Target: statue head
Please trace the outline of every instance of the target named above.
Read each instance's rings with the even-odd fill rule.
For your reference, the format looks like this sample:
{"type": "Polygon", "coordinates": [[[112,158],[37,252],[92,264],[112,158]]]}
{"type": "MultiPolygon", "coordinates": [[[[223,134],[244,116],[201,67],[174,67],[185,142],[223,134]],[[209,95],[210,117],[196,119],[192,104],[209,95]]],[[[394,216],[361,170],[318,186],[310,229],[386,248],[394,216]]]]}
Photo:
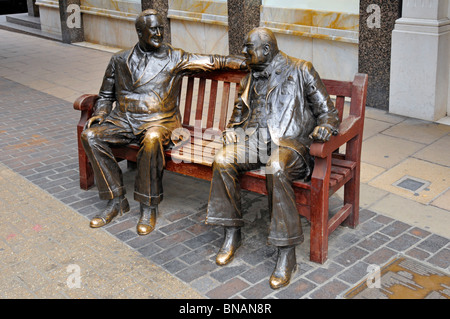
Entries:
{"type": "Polygon", "coordinates": [[[256,71],[263,71],[266,67],[273,59],[279,51],[276,38],[271,30],[262,27],[258,27],[249,32],[245,40],[242,52],[246,59],[246,63],[249,68],[256,71]]]}
{"type": "Polygon", "coordinates": [[[151,9],[147,9],[140,13],[137,17],[135,23],[136,30],[138,35],[139,45],[143,51],[154,51],[161,47],[163,40],[163,36],[164,32],[163,27],[163,20],[159,13],[155,10],[151,9]]]}

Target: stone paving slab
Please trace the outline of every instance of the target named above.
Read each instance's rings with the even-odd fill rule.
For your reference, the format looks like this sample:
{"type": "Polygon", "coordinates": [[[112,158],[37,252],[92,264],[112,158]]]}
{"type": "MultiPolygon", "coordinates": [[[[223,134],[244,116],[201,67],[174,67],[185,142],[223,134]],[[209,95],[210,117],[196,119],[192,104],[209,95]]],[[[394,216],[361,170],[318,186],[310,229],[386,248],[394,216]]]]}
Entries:
{"type": "MultiPolygon", "coordinates": [[[[99,201],[95,187],[87,191],[80,190],[78,180],[76,130],[79,114],[69,102],[0,77],[0,162],[9,168],[1,170],[11,175],[1,184],[5,196],[1,203],[13,208],[10,214],[1,214],[0,252],[7,256],[2,277],[10,289],[1,291],[2,297],[15,296],[34,297],[55,295],[68,298],[129,297],[134,293],[143,298],[155,296],[163,297],[252,298],[294,299],[299,298],[339,298],[368,275],[368,267],[373,264],[381,266],[396,256],[407,255],[446,272],[450,271],[450,238],[366,209],[361,210],[361,223],[357,229],[339,228],[331,235],[329,245],[329,259],[323,266],[309,261],[309,223],[303,219],[306,241],[297,248],[298,269],[290,286],[275,292],[268,287],[268,279],[274,266],[276,249],[266,244],[269,215],[266,196],[244,192],[243,199],[246,223],[243,230],[244,241],[233,262],[225,267],[215,266],[214,259],[222,238],[222,229],[204,225],[205,213],[209,190],[209,182],[166,172],[164,178],[165,198],[160,207],[157,229],[148,236],[138,237],[135,229],[138,218],[138,205],[130,199],[131,211],[103,229],[89,229],[88,220],[103,209],[104,203],[99,201]],[[80,290],[64,291],[62,285],[59,290],[49,289],[67,278],[66,266],[77,261],[86,269],[86,278],[92,285],[80,290]],[[45,191],[47,196],[40,195],[29,201],[23,199],[25,187],[10,188],[14,174],[18,174],[38,189],[45,191]],[[184,287],[181,291],[167,291],[165,296],[157,287],[174,281],[184,287]],[[45,257],[39,270],[32,262],[36,245],[45,257]],[[155,283],[153,272],[161,273],[162,268],[165,275],[156,275],[159,281],[155,283]],[[113,253],[119,249],[125,255],[119,258],[113,253]],[[26,240],[32,235],[37,238],[32,241],[26,240]],[[26,278],[39,278],[35,282],[26,278]]],[[[123,168],[126,187],[131,197],[135,171],[127,168],[124,163],[123,168]]],[[[332,211],[340,204],[338,198],[332,198],[332,211]]]]}
{"type": "Polygon", "coordinates": [[[88,220],[43,190],[5,166],[0,164],[0,252],[0,297],[9,299],[22,298],[140,298],[203,298],[199,293],[165,271],[104,230],[94,230],[87,227],[88,220]]]}

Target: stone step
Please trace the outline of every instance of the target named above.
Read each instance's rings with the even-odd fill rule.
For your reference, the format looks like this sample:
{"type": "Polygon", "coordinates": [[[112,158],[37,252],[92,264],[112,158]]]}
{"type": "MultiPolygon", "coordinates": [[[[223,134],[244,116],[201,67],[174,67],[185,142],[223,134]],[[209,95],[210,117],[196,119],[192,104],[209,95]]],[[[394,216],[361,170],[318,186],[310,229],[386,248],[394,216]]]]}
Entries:
{"type": "Polygon", "coordinates": [[[56,41],[62,41],[62,37],[61,35],[53,34],[46,32],[42,31],[39,27],[39,29],[7,21],[6,16],[4,15],[0,15],[0,28],[3,29],[11,31],[16,32],[27,34],[39,37],[56,41]]]}
{"type": "Polygon", "coordinates": [[[40,30],[41,28],[40,18],[38,17],[29,16],[28,13],[21,13],[17,14],[6,15],[6,20],[7,22],[30,28],[32,28],[40,30]]]}

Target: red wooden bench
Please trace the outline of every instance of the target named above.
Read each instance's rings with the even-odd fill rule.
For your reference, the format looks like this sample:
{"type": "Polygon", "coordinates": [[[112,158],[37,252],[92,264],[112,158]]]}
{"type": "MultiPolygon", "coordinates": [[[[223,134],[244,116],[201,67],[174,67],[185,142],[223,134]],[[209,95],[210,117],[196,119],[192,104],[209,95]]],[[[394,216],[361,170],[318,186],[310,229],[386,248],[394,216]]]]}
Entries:
{"type": "MultiPolygon", "coordinates": [[[[339,134],[332,137],[328,143],[313,143],[309,151],[315,158],[315,165],[310,182],[294,181],[294,186],[299,214],[307,218],[311,223],[310,238],[310,261],[324,263],[327,258],[329,236],[341,223],[353,228],[359,224],[360,161],[368,77],[364,74],[357,74],[352,82],[324,80],[329,94],[336,97],[335,103],[342,121],[339,134]],[[344,198],[342,208],[330,218],[329,213],[329,197],[344,186],[344,198]],[[351,98],[349,114],[343,117],[345,98],[351,98]],[[345,153],[339,153],[339,148],[345,146],[345,153]]],[[[212,175],[211,167],[215,151],[222,145],[220,140],[221,134],[231,114],[232,105],[237,95],[236,87],[245,73],[237,71],[221,71],[217,72],[203,73],[184,79],[180,108],[183,116],[183,127],[191,133],[190,143],[181,148],[167,151],[166,170],[211,181],[212,175]]],[[[89,189],[94,183],[93,173],[80,141],[80,135],[86,121],[92,114],[94,104],[97,99],[97,95],[83,95],[75,101],[74,108],[81,111],[81,117],[77,127],[80,176],[80,188],[89,189]]],[[[241,176],[241,188],[261,194],[267,194],[264,175],[259,171],[251,171],[241,176]]],[[[114,149],[114,153],[118,161],[125,160],[135,163],[138,148],[137,144],[114,149]]]]}

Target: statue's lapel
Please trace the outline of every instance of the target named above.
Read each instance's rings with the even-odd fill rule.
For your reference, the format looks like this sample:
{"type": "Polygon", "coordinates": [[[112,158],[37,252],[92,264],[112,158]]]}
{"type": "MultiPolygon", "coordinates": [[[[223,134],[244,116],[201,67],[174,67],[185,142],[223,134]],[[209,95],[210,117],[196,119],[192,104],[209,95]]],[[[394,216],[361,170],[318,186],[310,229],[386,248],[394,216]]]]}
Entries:
{"type": "Polygon", "coordinates": [[[286,57],[280,52],[274,59],[272,62],[270,67],[272,71],[269,80],[267,94],[267,98],[269,95],[275,88],[283,83],[285,79],[286,75],[287,65],[286,61],[286,57]]]}
{"type": "Polygon", "coordinates": [[[140,86],[144,85],[156,77],[164,68],[169,62],[170,60],[168,56],[166,54],[166,56],[162,58],[153,56],[151,56],[143,72],[139,76],[135,82],[134,85],[136,86],[140,86]]]}

